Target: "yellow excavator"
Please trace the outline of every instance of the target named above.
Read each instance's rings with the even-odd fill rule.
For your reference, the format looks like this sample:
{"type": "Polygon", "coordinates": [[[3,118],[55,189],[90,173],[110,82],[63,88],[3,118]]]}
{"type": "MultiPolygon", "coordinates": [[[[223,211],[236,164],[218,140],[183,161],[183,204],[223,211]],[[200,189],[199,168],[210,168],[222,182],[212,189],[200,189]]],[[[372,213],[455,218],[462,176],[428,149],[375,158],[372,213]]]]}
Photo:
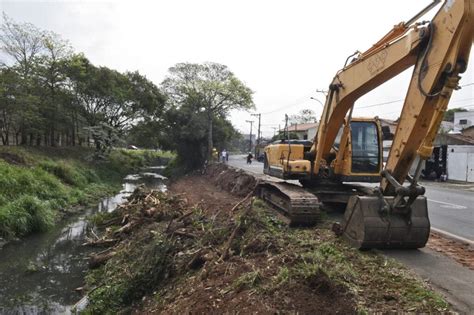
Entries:
{"type": "Polygon", "coordinates": [[[357,248],[419,248],[425,246],[429,236],[430,228],[425,190],[418,182],[421,173],[422,161],[428,159],[432,153],[434,140],[453,91],[459,89],[460,74],[465,73],[474,35],[474,0],[445,0],[431,21],[418,22],[422,16],[440,4],[440,0],[433,2],[407,22],[398,24],[367,51],[350,56],[341,70],[336,73],[330,85],[317,133],[313,141],[284,140],[266,147],[264,157],[264,173],[284,180],[299,180],[303,187],[286,182],[267,181],[261,184],[258,191],[263,199],[284,211],[294,224],[311,224],[318,220],[321,205],[327,203],[342,203],[346,206],[343,220],[335,230],[357,248]],[[378,118],[352,118],[355,100],[414,65],[413,73],[385,167],[382,158],[382,142],[384,135],[378,118]],[[380,182],[380,187],[372,188],[353,182],[380,182]],[[408,173],[417,157],[419,161],[412,176],[408,173]]]}

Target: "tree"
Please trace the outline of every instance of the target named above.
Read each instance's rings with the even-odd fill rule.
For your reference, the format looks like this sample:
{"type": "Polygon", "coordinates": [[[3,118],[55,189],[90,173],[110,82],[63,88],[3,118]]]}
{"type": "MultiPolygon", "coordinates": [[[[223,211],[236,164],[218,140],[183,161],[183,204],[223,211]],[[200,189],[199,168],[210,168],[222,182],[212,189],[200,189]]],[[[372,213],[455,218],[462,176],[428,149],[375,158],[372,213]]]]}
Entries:
{"type": "Polygon", "coordinates": [[[15,96],[16,103],[18,110],[22,113],[20,121],[15,126],[15,134],[16,142],[18,142],[18,136],[21,135],[21,144],[27,144],[27,134],[36,129],[31,127],[38,119],[38,96],[35,92],[37,85],[36,77],[34,74],[34,68],[38,58],[44,48],[43,43],[44,32],[29,23],[16,23],[3,12],[4,23],[0,27],[0,49],[9,57],[16,62],[10,69],[18,73],[21,82],[15,96]]]}
{"type": "Polygon", "coordinates": [[[0,27],[0,49],[5,53],[16,61],[19,66],[20,71],[24,79],[28,78],[31,72],[35,58],[39,55],[44,48],[43,43],[43,39],[44,33],[32,24],[28,23],[18,24],[11,19],[3,12],[3,18],[4,22],[0,27]]]}
{"type": "Polygon", "coordinates": [[[252,97],[253,92],[246,86],[224,65],[209,62],[204,64],[180,63],[169,69],[169,74],[166,79],[162,82],[162,86],[170,101],[171,105],[177,108],[181,107],[186,104],[201,112],[205,115],[207,123],[207,154],[209,159],[212,155],[213,143],[213,123],[216,117],[224,117],[233,109],[241,109],[248,110],[254,108],[252,97]]]}
{"type": "Polygon", "coordinates": [[[316,123],[317,121],[316,113],[313,110],[309,109],[303,109],[297,114],[296,114],[289,116],[289,123],[292,125],[296,124],[311,123],[316,123]]]}
{"type": "Polygon", "coordinates": [[[95,67],[83,54],[74,54],[68,42],[55,33],[41,30],[28,23],[16,23],[4,14],[4,22],[0,27],[0,51],[7,57],[5,62],[0,62],[0,130],[3,144],[10,144],[10,138],[14,136],[16,144],[43,145],[76,145],[76,138],[80,145],[91,137],[95,140],[95,144],[106,153],[102,147],[112,145],[118,137],[123,137],[133,126],[159,120],[165,105],[165,97],[158,87],[138,72],[129,72],[123,73],[104,67],[95,67]]]}
{"type": "MultiPolygon", "coordinates": [[[[201,108],[194,103],[184,103],[179,107],[171,107],[165,112],[162,120],[154,133],[159,134],[160,140],[160,145],[165,149],[176,151],[178,158],[178,163],[183,170],[187,171],[201,167],[205,160],[209,158],[206,150],[207,136],[207,114],[201,108]]],[[[219,115],[213,117],[213,124],[214,128],[213,137],[213,143],[221,150],[228,147],[234,137],[240,134],[224,116],[219,115]]]]}
{"type": "Polygon", "coordinates": [[[0,68],[0,130],[3,145],[10,145],[10,137],[13,132],[14,127],[20,119],[18,116],[18,111],[16,110],[18,89],[21,83],[21,81],[17,73],[6,67],[0,68]]]}
{"type": "Polygon", "coordinates": [[[102,151],[101,144],[110,142],[101,141],[95,136],[103,134],[90,131],[107,126],[108,133],[113,129],[117,136],[123,137],[131,129],[136,125],[142,125],[154,120],[159,121],[165,105],[165,97],[158,87],[138,72],[128,72],[124,74],[106,67],[95,67],[82,55],[76,55],[70,61],[68,69],[68,76],[70,80],[70,88],[74,93],[75,98],[81,109],[81,113],[85,120],[88,133],[94,140],[98,151],[102,151]],[[88,128],[98,126],[98,128],[88,128]]]}
{"type": "Polygon", "coordinates": [[[205,146],[206,142],[206,129],[207,119],[205,113],[200,111],[200,107],[193,103],[185,103],[179,107],[174,106],[169,108],[164,114],[163,124],[160,127],[160,144],[165,149],[177,151],[178,163],[185,171],[198,168],[202,165],[205,160],[206,154],[205,146]]]}
{"type": "Polygon", "coordinates": [[[466,112],[467,110],[463,108],[455,108],[447,110],[444,114],[443,120],[445,121],[454,122],[454,113],[459,112],[466,112]]]}
{"type": "MultiPolygon", "coordinates": [[[[62,39],[58,34],[51,32],[43,32],[42,40],[44,52],[38,59],[36,67],[36,71],[41,88],[41,95],[42,105],[40,110],[42,115],[48,123],[45,126],[44,134],[49,134],[49,142],[51,146],[56,146],[59,139],[59,127],[63,132],[69,130],[69,124],[65,123],[68,117],[66,115],[69,106],[70,100],[69,96],[64,88],[67,80],[65,68],[68,59],[72,57],[72,49],[67,41],[62,39]]],[[[41,142],[40,137],[37,142],[41,142]]]]}
{"type": "Polygon", "coordinates": [[[289,138],[291,140],[295,140],[299,139],[298,135],[294,132],[290,132],[289,134],[285,131],[279,131],[278,134],[274,135],[271,140],[271,141],[286,140],[289,138]]]}

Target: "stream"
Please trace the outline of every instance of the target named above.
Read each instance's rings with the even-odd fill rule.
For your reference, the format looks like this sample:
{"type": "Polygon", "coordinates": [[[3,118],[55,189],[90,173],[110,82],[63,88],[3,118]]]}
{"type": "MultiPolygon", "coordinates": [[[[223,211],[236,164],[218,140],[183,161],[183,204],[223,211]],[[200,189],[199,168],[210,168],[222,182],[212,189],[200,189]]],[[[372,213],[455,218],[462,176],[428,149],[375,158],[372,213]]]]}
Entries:
{"type": "Polygon", "coordinates": [[[78,214],[74,214],[59,222],[48,232],[32,235],[20,241],[11,242],[0,249],[0,314],[20,314],[24,315],[49,314],[70,314],[72,307],[82,298],[82,293],[74,291],[75,289],[83,286],[87,270],[88,256],[94,249],[81,245],[86,241],[86,236],[92,225],[87,219],[91,215],[99,212],[112,211],[125,200],[138,185],[143,184],[152,189],[166,190],[165,179],[161,174],[163,166],[148,167],[138,174],[131,174],[125,177],[122,185],[122,189],[117,195],[101,200],[97,206],[88,208],[78,214]]]}

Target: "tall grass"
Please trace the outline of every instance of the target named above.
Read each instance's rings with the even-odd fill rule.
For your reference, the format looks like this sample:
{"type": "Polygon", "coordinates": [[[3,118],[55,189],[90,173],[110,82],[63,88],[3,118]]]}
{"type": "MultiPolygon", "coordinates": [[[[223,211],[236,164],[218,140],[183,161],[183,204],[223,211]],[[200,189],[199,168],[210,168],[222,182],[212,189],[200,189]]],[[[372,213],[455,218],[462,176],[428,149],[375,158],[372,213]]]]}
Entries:
{"type": "Polygon", "coordinates": [[[46,230],[54,224],[55,220],[59,219],[59,210],[75,204],[83,204],[92,202],[119,189],[123,176],[128,173],[154,162],[160,155],[156,152],[120,150],[114,150],[107,161],[95,162],[87,160],[88,152],[82,148],[74,150],[70,149],[51,149],[15,148],[1,147],[0,152],[0,237],[7,238],[22,237],[29,234],[46,230]],[[23,164],[13,164],[3,160],[1,155],[6,152],[11,156],[16,155],[23,164]]]}

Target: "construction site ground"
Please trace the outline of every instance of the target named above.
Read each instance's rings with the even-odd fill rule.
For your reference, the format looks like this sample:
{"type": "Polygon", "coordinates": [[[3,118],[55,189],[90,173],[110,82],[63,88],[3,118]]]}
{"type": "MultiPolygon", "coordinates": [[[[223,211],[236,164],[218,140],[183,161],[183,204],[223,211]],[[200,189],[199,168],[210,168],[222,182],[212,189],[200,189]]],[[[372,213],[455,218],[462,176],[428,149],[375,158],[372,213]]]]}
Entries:
{"type": "Polygon", "coordinates": [[[170,184],[168,194],[143,190],[136,191],[122,207],[109,217],[98,220],[98,224],[104,227],[94,244],[108,244],[106,249],[101,248],[93,258],[93,269],[86,278],[90,304],[88,310],[92,313],[110,312],[195,314],[214,313],[286,313],[313,314],[317,313],[348,314],[364,312],[442,312],[456,310],[431,288],[430,284],[400,264],[376,251],[361,252],[350,247],[332,233],[328,219],[315,227],[289,228],[280,215],[252,196],[255,178],[247,173],[221,166],[210,166],[205,175],[194,174],[183,177],[170,184]]]}
{"type": "MultiPolygon", "coordinates": [[[[463,237],[450,238],[443,234],[432,232],[428,243],[425,248],[417,250],[384,250],[383,254],[395,259],[414,271],[421,277],[429,281],[436,290],[442,293],[449,302],[453,304],[458,311],[469,314],[474,312],[474,299],[471,298],[474,291],[474,247],[471,242],[467,243],[460,241],[463,237]]],[[[426,186],[428,190],[435,189],[430,195],[435,195],[439,200],[441,194],[453,197],[459,194],[464,199],[462,204],[458,201],[453,201],[457,204],[452,204],[450,200],[444,200],[443,204],[435,203],[430,205],[429,213],[431,221],[439,222],[444,219],[448,220],[452,223],[462,224],[468,227],[468,233],[472,233],[472,223],[473,217],[471,204],[469,202],[474,187],[473,183],[423,181],[422,184],[426,186]],[[465,215],[461,217],[453,217],[454,214],[465,215]],[[441,217],[433,217],[440,212],[441,217]],[[434,210],[433,206],[440,206],[434,210]]],[[[229,158],[229,166],[244,170],[257,178],[262,178],[266,180],[280,180],[263,174],[263,164],[257,162],[247,165],[244,156],[234,155],[229,158]]],[[[331,216],[335,221],[342,218],[342,213],[331,216]]],[[[456,231],[456,226],[451,227],[456,231]]]]}

